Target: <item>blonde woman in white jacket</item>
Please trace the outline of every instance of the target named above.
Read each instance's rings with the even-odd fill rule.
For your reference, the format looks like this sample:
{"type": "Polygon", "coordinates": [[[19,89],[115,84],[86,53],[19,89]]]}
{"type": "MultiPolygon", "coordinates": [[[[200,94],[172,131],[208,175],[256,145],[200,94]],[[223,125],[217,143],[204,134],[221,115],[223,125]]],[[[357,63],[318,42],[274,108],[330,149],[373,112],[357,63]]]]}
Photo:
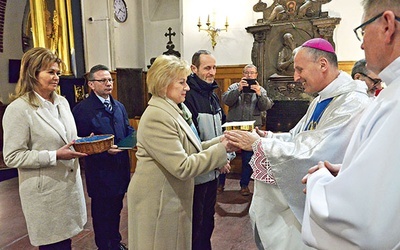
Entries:
{"type": "Polygon", "coordinates": [[[86,209],[78,159],[86,154],[75,152],[72,146],[73,140],[77,138],[76,126],[67,99],[54,93],[59,81],[60,68],[63,62],[48,49],[36,47],[25,53],[22,59],[20,78],[16,87],[15,94],[11,96],[11,102],[8,106],[3,117],[4,137],[4,145],[3,149],[4,159],[7,166],[18,169],[20,198],[31,244],[42,249],[71,249],[71,238],[81,232],[87,219],[86,209]]]}

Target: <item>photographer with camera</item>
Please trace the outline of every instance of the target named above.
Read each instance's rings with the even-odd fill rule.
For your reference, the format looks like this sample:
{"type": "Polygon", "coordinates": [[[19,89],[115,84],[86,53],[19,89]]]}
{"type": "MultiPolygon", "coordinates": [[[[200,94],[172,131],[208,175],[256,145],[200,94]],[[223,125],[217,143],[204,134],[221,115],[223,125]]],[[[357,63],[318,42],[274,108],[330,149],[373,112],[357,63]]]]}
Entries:
{"type": "MultiPolygon", "coordinates": [[[[236,121],[250,121],[255,120],[255,126],[262,127],[262,120],[261,113],[271,108],[273,104],[272,100],[267,96],[267,92],[257,81],[257,67],[251,64],[247,64],[243,70],[243,76],[240,82],[231,84],[227,91],[222,96],[223,103],[230,107],[227,118],[227,122],[236,121]]],[[[252,151],[246,151],[242,150],[241,154],[242,160],[242,171],[240,183],[241,189],[240,191],[243,196],[251,195],[248,186],[252,172],[252,168],[250,167],[249,162],[253,153],[252,151]]],[[[225,179],[226,175],[220,175],[219,180],[218,193],[222,193],[224,189],[225,179]]]]}

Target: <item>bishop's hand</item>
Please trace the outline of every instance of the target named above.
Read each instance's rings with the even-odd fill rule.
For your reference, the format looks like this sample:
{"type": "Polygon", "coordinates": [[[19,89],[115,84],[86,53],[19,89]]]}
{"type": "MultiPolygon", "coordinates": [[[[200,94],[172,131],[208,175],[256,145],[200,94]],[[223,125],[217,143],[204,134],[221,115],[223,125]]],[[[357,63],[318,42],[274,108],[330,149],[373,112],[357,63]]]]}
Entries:
{"type": "Polygon", "coordinates": [[[224,132],[225,137],[227,138],[232,145],[246,151],[252,151],[252,146],[254,142],[260,138],[260,137],[255,131],[251,132],[238,130],[230,130],[224,132]]]}

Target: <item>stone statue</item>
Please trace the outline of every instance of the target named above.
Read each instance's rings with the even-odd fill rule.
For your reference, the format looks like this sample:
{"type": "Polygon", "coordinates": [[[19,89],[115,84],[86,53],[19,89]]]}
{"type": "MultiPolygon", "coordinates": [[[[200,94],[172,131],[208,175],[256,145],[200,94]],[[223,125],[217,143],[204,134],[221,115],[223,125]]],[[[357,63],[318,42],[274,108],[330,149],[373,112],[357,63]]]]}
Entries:
{"type": "Polygon", "coordinates": [[[272,4],[268,8],[267,4],[259,0],[259,2],[253,6],[253,11],[263,13],[263,19],[257,20],[257,23],[269,23],[277,21],[281,21],[301,19],[306,18],[317,18],[322,16],[321,5],[329,2],[332,0],[274,0],[272,4]]]}
{"type": "Polygon", "coordinates": [[[282,75],[293,76],[294,72],[293,63],[293,51],[296,47],[296,43],[295,43],[293,35],[290,33],[285,33],[283,36],[283,47],[279,53],[278,55],[277,68],[278,74],[282,75]]]}
{"type": "Polygon", "coordinates": [[[263,2],[261,1],[263,0],[259,0],[258,3],[253,6],[253,11],[256,12],[263,12],[266,8],[267,10],[267,4],[263,2]]]}
{"type": "Polygon", "coordinates": [[[321,10],[321,5],[329,2],[332,0],[307,0],[301,5],[298,12],[298,16],[299,18],[310,17],[316,17],[320,16],[321,10]]]}
{"type": "MultiPolygon", "coordinates": [[[[337,17],[329,17],[328,12],[321,10],[321,6],[333,0],[269,0],[265,1],[259,0],[253,7],[254,12],[262,13],[262,18],[258,19],[256,24],[252,26],[246,27],[247,32],[252,34],[254,39],[251,54],[252,63],[258,67],[258,81],[262,82],[272,99],[276,100],[310,102],[309,96],[303,92],[303,86],[301,82],[294,81],[294,60],[293,52],[297,46],[314,37],[324,38],[334,45],[333,38],[334,31],[341,19],[337,17]]],[[[281,116],[276,119],[280,120],[281,116]]]]}
{"type": "Polygon", "coordinates": [[[274,3],[272,4],[273,8],[270,15],[269,16],[266,20],[268,22],[270,22],[276,20],[281,20],[285,19],[286,15],[285,14],[286,11],[283,5],[284,4],[284,0],[274,0],[274,3]]]}
{"type": "Polygon", "coordinates": [[[286,19],[286,10],[284,6],[286,4],[286,0],[274,0],[274,1],[270,7],[266,6],[268,5],[260,0],[259,1],[259,2],[253,6],[253,11],[258,12],[262,12],[263,14],[263,19],[260,19],[256,21],[259,23],[269,23],[275,20],[282,20],[286,19]]]}

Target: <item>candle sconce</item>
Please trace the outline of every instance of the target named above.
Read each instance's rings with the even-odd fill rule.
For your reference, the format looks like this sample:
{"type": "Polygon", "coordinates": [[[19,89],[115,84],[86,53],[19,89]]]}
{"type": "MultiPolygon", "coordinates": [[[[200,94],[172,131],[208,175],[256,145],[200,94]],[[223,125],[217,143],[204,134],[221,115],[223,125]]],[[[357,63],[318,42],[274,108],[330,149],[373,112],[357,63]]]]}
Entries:
{"type": "Polygon", "coordinates": [[[211,44],[213,49],[213,51],[216,45],[217,44],[216,39],[218,36],[220,31],[228,31],[228,26],[229,26],[228,22],[228,18],[226,18],[225,27],[224,29],[216,28],[214,22],[211,24],[210,20],[210,16],[208,15],[207,21],[206,24],[207,28],[201,28],[202,26],[200,18],[200,16],[197,25],[199,29],[199,33],[201,31],[206,31],[208,34],[211,40],[211,44]]]}

